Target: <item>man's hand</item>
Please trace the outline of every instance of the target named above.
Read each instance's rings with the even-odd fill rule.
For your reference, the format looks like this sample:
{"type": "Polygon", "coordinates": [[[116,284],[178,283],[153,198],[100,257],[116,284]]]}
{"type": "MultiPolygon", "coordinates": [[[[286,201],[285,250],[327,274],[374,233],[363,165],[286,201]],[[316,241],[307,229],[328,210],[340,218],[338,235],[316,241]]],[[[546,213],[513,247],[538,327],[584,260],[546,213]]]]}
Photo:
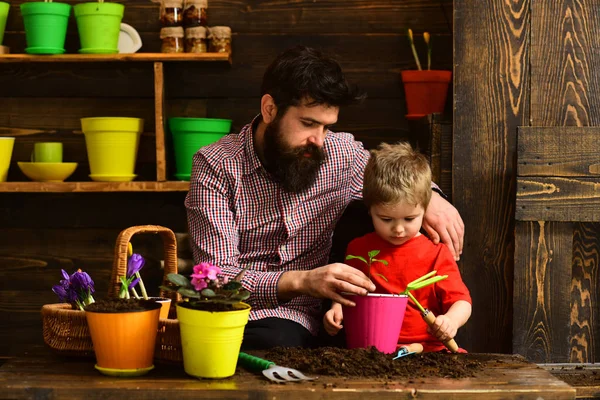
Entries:
{"type": "Polygon", "coordinates": [[[334,303],[330,309],[324,314],[323,321],[324,327],[327,333],[331,336],[335,336],[342,328],[343,315],[342,306],[338,303],[334,303]]]}
{"type": "Polygon", "coordinates": [[[302,294],[318,298],[327,298],[346,306],[355,306],[354,302],[351,301],[341,295],[342,292],[359,295],[364,295],[375,290],[375,285],[369,280],[367,276],[357,269],[341,263],[334,263],[308,271],[287,271],[280,278],[278,284],[278,294],[280,299],[285,301],[302,294]]]}
{"type": "Polygon", "coordinates": [[[454,256],[455,260],[459,260],[463,248],[464,232],[464,224],[456,208],[443,198],[437,192],[433,192],[432,197],[423,219],[423,227],[433,242],[437,243],[441,242],[447,245],[454,256]]]}
{"type": "Polygon", "coordinates": [[[427,329],[428,332],[442,342],[444,342],[455,337],[458,329],[458,327],[456,323],[446,315],[438,315],[435,320],[433,324],[427,329]]]}

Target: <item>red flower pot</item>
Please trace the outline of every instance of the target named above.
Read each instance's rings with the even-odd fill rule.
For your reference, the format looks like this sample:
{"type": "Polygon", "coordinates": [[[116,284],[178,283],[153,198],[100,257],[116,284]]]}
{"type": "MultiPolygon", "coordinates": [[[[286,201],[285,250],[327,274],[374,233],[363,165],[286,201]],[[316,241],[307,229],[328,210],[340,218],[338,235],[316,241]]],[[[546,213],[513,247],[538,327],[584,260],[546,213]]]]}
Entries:
{"type": "Polygon", "coordinates": [[[444,111],[448,88],[452,75],[452,71],[432,70],[407,70],[401,72],[402,80],[404,85],[407,108],[408,115],[425,115],[433,113],[441,113],[444,111]]]}

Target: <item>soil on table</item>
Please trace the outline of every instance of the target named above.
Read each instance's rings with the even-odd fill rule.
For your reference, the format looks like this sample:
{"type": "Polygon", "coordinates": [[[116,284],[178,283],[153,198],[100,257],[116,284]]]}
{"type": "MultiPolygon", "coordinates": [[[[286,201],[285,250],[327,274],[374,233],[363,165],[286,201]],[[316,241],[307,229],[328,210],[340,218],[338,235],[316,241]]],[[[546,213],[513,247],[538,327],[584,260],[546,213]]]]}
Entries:
{"type": "Polygon", "coordinates": [[[594,368],[595,369],[590,369],[583,366],[579,366],[572,368],[562,368],[564,367],[551,368],[548,370],[552,375],[568,384],[572,386],[600,386],[600,369],[594,368]]]}
{"type": "Polygon", "coordinates": [[[475,376],[475,373],[483,369],[484,365],[467,354],[426,353],[420,354],[414,354],[393,360],[394,355],[385,354],[378,351],[373,347],[369,349],[347,349],[327,347],[313,349],[291,348],[276,348],[266,352],[265,358],[280,366],[294,368],[308,375],[323,375],[345,377],[367,377],[387,379],[392,378],[429,378],[433,377],[458,379],[475,376]]]}
{"type": "Polygon", "coordinates": [[[161,305],[153,300],[135,299],[102,299],[104,300],[99,300],[85,307],[86,311],[101,313],[114,313],[131,312],[153,310],[161,307],[161,305]]]}

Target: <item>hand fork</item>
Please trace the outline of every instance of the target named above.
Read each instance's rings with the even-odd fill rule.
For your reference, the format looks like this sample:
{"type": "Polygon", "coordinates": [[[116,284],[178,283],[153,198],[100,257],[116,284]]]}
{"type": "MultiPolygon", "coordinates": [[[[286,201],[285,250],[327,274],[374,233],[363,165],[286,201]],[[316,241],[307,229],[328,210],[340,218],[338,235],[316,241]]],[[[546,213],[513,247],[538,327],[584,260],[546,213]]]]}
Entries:
{"type": "MultiPolygon", "coordinates": [[[[445,275],[441,276],[434,276],[438,271],[431,271],[431,272],[409,283],[402,294],[408,295],[420,311],[425,322],[431,327],[435,321],[435,315],[429,310],[423,307],[410,292],[411,290],[415,290],[445,279],[449,276],[445,275]]],[[[442,343],[450,350],[455,353],[460,349],[454,339],[450,339],[442,343]]]]}
{"type": "Polygon", "coordinates": [[[272,381],[279,383],[306,381],[314,380],[318,378],[306,376],[299,371],[295,369],[279,366],[272,362],[264,359],[241,352],[240,351],[238,360],[241,365],[250,370],[257,372],[262,372],[263,375],[272,381]]]}

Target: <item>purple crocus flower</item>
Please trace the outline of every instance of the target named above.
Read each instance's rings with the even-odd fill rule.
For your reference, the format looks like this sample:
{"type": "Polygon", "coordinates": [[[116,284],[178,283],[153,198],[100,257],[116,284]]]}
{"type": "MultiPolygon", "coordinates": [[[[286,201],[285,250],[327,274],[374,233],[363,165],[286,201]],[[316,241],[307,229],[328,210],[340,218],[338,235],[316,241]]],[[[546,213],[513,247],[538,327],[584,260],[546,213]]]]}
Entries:
{"type": "Polygon", "coordinates": [[[130,288],[128,289],[131,289],[135,287],[138,283],[140,280],[140,278],[137,278],[131,282],[128,287],[130,288]]]}
{"type": "Polygon", "coordinates": [[[59,285],[54,285],[52,288],[53,292],[57,295],[60,301],[70,303],[74,309],[77,308],[83,310],[83,306],[95,302],[91,294],[94,292],[94,283],[88,274],[79,269],[69,277],[68,273],[64,270],[60,270],[65,279],[61,280],[59,285]]]}
{"type": "Polygon", "coordinates": [[[130,277],[134,275],[142,269],[145,263],[145,259],[140,254],[134,253],[130,258],[128,262],[127,278],[128,277],[130,277]]]}
{"type": "Polygon", "coordinates": [[[68,286],[63,285],[62,282],[65,282],[63,281],[62,280],[60,285],[55,285],[52,287],[52,291],[58,296],[60,302],[67,302],[67,292],[68,286]]]}
{"type": "Polygon", "coordinates": [[[70,280],[71,285],[74,290],[79,293],[94,293],[95,289],[94,288],[94,283],[90,276],[86,272],[82,272],[80,268],[76,272],[71,275],[70,280]]]}

